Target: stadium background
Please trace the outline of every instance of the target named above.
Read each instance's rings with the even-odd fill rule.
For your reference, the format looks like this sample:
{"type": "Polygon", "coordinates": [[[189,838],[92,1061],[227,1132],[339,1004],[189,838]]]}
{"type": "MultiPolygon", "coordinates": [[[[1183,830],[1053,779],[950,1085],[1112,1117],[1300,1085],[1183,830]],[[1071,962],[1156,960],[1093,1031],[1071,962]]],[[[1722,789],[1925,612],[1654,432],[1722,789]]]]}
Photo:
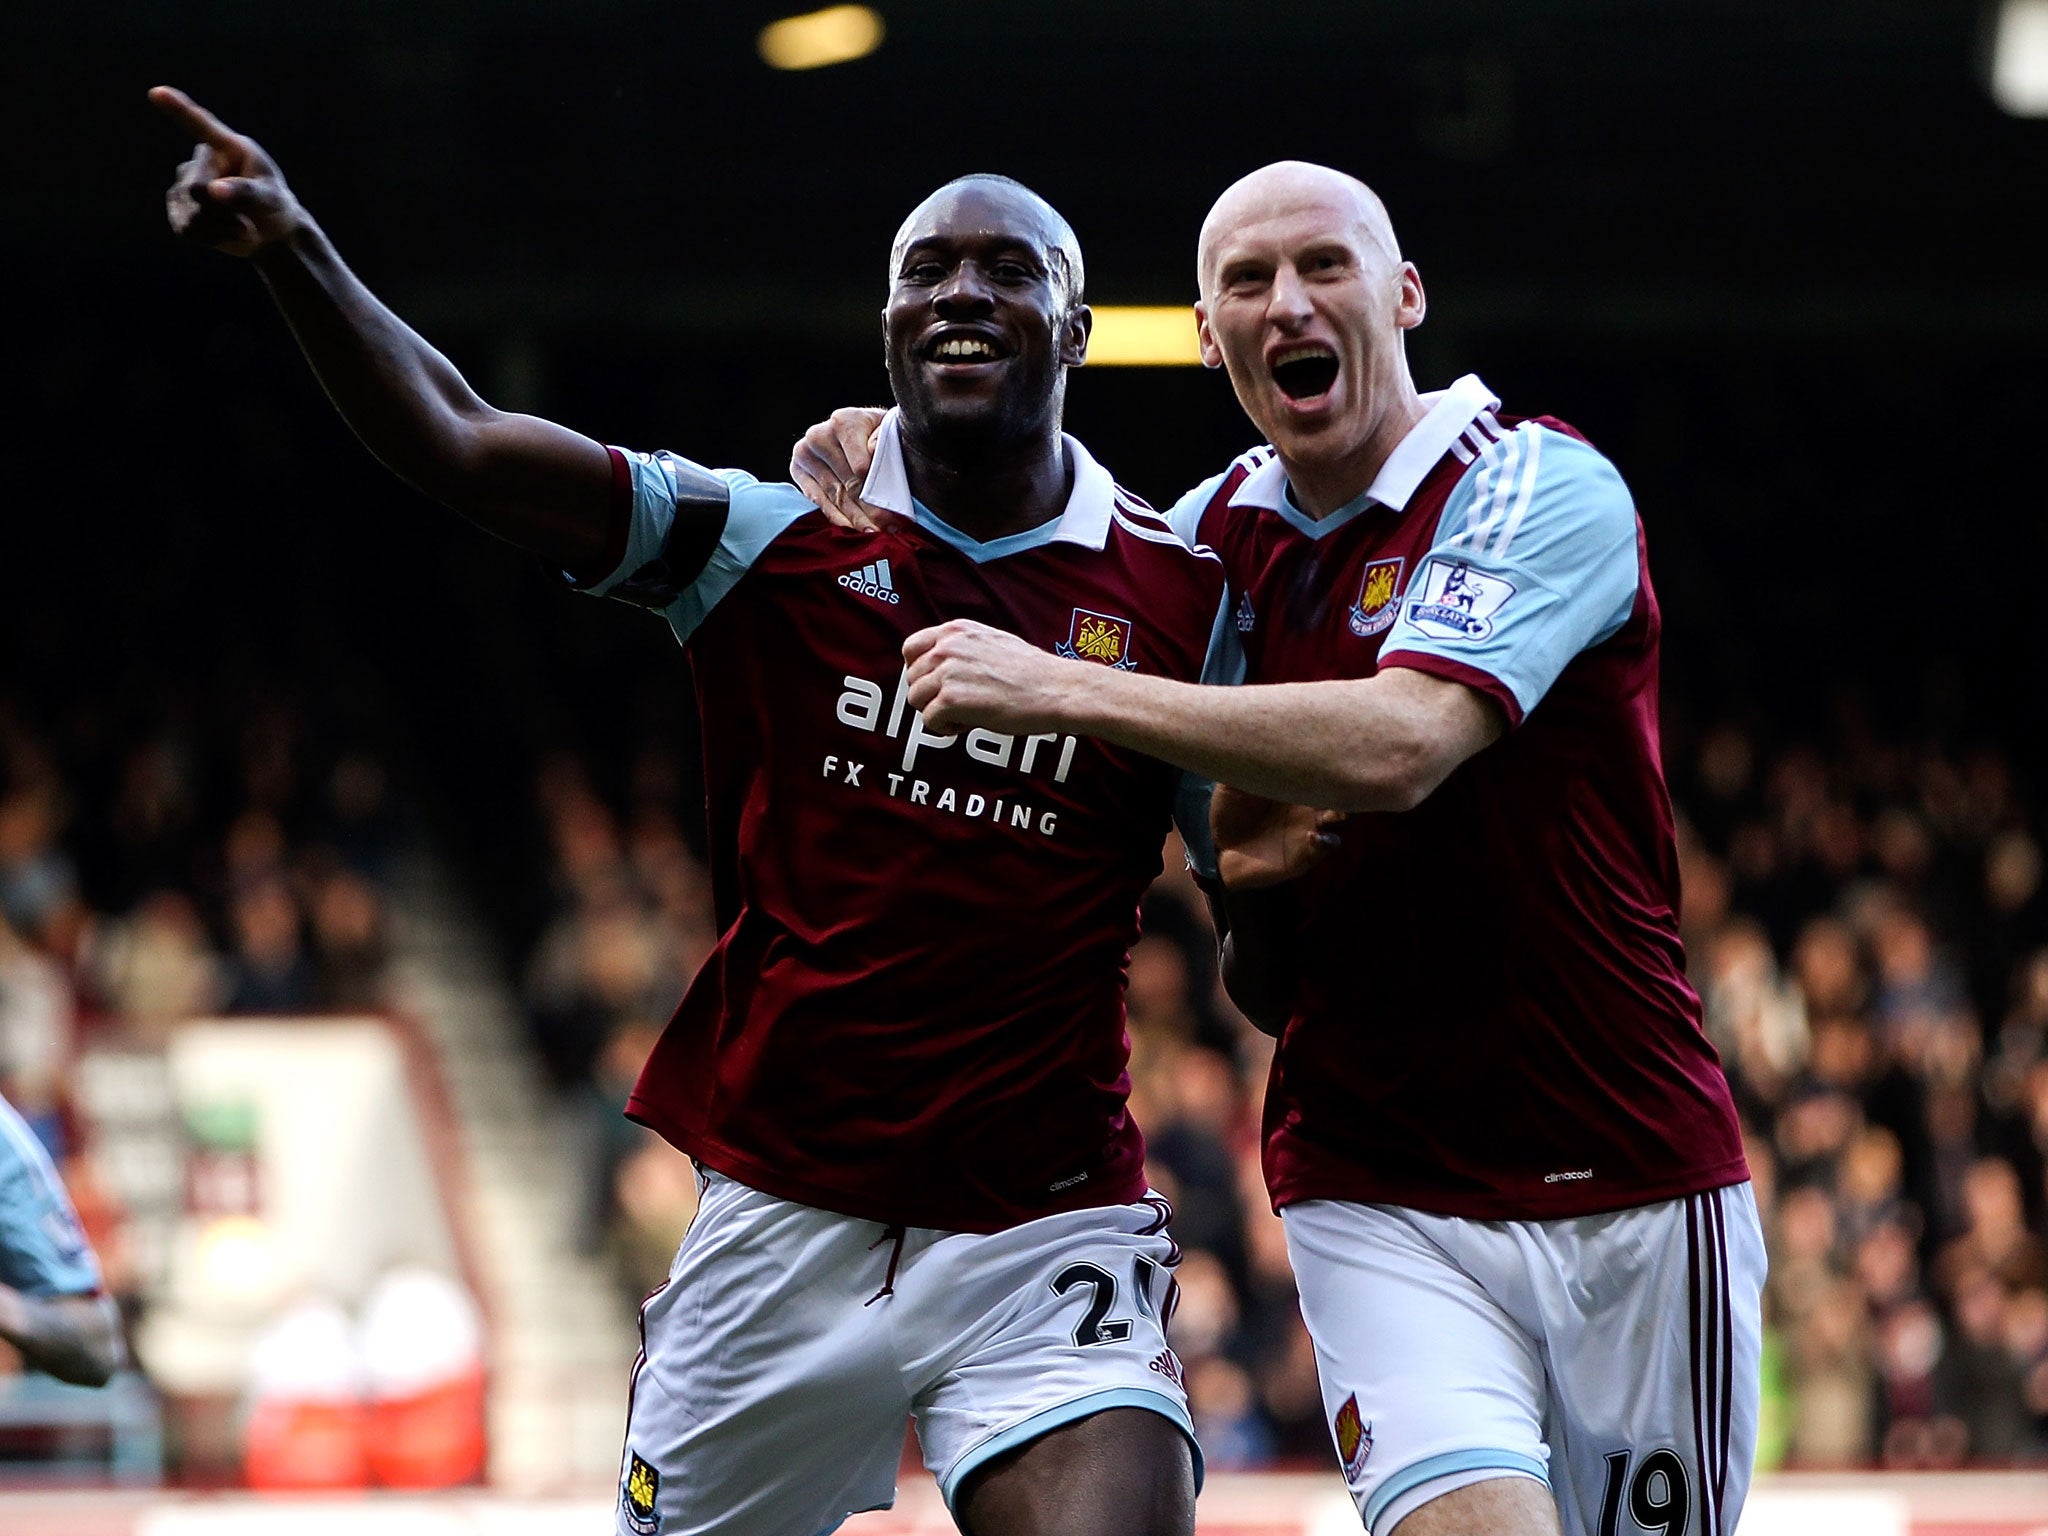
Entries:
{"type": "MultiPolygon", "coordinates": [[[[1283,155],[1353,168],[1382,190],[1432,301],[1410,355],[1424,388],[1476,369],[1513,407],[1565,415],[1621,464],[1643,512],[1666,616],[1666,761],[1683,816],[1689,954],[1745,1113],[1774,1247],[1765,1463],[1791,1469],[2029,1468],[2048,1458],[2048,911],[2043,895],[2039,586],[2048,567],[2031,411],[2048,339],[2048,281],[2034,229],[2048,125],[2001,113],[1985,86],[1997,8],[1946,0],[1175,4],[889,0],[881,49],[844,66],[779,74],[755,50],[777,7],[600,0],[264,7],[223,0],[97,7],[15,0],[0,21],[18,147],[1,213],[11,302],[0,406],[11,448],[0,574],[0,1085],[57,1147],[132,1322],[144,1369],[104,1410],[0,1375],[0,1485],[404,1481],[369,1419],[303,1417],[339,1394],[419,1414],[403,1432],[463,1466],[481,1401],[493,1489],[601,1499],[616,1448],[635,1294],[658,1277],[691,1206],[686,1168],[615,1117],[636,1062],[710,939],[690,720],[679,657],[659,624],[555,591],[545,573],[384,476],[329,411],[249,271],[169,241],[160,193],[187,147],[142,102],[147,85],[176,82],[268,147],[360,273],[502,405],[542,411],[600,437],[779,474],[794,434],[834,405],[882,397],[877,321],[888,235],[930,185],[972,168],[1016,174],[1070,215],[1098,304],[1185,303],[1198,220],[1229,178],[1283,155]],[[363,1116],[404,1105],[331,1183],[381,1238],[297,1230],[271,1159],[293,1090],[206,1076],[257,1038],[286,1056],[349,1040],[363,1116]],[[389,1021],[209,1030],[186,1020],[332,1014],[389,1021]]],[[[1138,1109],[1189,1253],[1178,1331],[1212,1467],[1320,1469],[1328,1453],[1275,1224],[1258,1196],[1253,1131],[1262,1052],[1217,992],[1199,906],[1165,880],[1131,971],[1138,1109]]],[[[1193,369],[1089,369],[1071,387],[1069,423],[1132,489],[1163,502],[1253,440],[1222,378],[1193,369]]],[[[1915,1520],[2048,1519],[2020,1483],[1915,1496],[1915,1520]]],[[[151,1494],[0,1502],[10,1521],[156,1510],[151,1494]]]]}

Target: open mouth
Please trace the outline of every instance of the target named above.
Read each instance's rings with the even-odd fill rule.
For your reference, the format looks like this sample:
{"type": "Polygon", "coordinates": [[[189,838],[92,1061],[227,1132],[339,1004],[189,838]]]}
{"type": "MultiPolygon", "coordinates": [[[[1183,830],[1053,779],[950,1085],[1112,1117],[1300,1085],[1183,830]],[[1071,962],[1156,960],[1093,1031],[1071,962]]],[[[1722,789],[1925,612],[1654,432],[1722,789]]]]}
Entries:
{"type": "Polygon", "coordinates": [[[942,338],[926,348],[926,360],[945,365],[967,365],[994,362],[1006,355],[995,343],[983,337],[976,336],[955,335],[942,338]]]}
{"type": "Polygon", "coordinates": [[[1277,354],[1270,366],[1276,384],[1292,401],[1303,402],[1325,395],[1334,385],[1339,373],[1339,361],[1331,348],[1318,342],[1289,348],[1277,354]]]}

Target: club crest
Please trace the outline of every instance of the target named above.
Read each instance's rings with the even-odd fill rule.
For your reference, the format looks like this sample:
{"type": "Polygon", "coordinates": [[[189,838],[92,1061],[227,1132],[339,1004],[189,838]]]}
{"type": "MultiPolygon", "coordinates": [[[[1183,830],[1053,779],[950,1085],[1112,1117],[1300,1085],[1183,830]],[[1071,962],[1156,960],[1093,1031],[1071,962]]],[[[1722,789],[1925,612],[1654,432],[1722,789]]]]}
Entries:
{"type": "Polygon", "coordinates": [[[1068,640],[1055,645],[1056,653],[1064,658],[1091,661],[1120,670],[1134,670],[1136,665],[1130,654],[1134,629],[1130,620],[1076,607],[1073,611],[1068,640]]]}
{"type": "Polygon", "coordinates": [[[1404,558],[1396,558],[1370,562],[1365,568],[1357,601],[1349,610],[1348,621],[1352,632],[1362,638],[1381,633],[1391,626],[1398,612],[1397,599],[1404,558]]]}
{"type": "Polygon", "coordinates": [[[1333,1426],[1337,1449],[1347,1478],[1359,1477],[1373,1444],[1371,1424],[1362,1422],[1355,1394],[1351,1394],[1335,1414],[1333,1426]]]}
{"type": "Polygon", "coordinates": [[[629,1451],[629,1465],[622,1485],[621,1508],[625,1525],[639,1536],[658,1536],[661,1522],[657,1504],[659,1473],[637,1453],[629,1451]]]}

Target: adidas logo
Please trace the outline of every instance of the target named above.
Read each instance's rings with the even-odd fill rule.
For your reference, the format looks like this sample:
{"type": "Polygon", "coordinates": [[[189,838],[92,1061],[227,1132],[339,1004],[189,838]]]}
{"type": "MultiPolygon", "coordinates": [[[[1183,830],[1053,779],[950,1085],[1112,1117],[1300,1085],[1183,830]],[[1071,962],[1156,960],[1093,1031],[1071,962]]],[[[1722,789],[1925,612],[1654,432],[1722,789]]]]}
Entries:
{"type": "Polygon", "coordinates": [[[1235,613],[1235,627],[1241,633],[1249,633],[1255,628],[1256,618],[1250,597],[1247,593],[1242,599],[1235,613]]]}
{"type": "Polygon", "coordinates": [[[885,558],[862,568],[842,574],[835,579],[839,585],[859,594],[893,605],[900,603],[900,597],[892,585],[889,560],[885,558]]]}

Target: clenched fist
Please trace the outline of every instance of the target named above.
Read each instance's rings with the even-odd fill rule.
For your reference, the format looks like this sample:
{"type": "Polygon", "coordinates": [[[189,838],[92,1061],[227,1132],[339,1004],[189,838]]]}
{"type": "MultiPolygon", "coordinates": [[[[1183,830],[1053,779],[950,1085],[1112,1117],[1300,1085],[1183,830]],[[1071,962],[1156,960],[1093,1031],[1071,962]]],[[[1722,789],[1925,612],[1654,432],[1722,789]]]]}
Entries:
{"type": "Polygon", "coordinates": [[[945,731],[974,727],[1017,733],[1068,728],[1061,713],[1061,682],[1085,664],[1058,658],[1013,634],[974,621],[955,620],[911,634],[903,646],[909,698],[931,729],[945,731]]]}
{"type": "Polygon", "coordinates": [[[309,221],[274,162],[254,141],[234,132],[176,88],[160,85],[148,93],[151,102],[198,141],[191,157],[182,164],[165,200],[170,225],[179,238],[245,258],[300,231],[309,221]]]}

